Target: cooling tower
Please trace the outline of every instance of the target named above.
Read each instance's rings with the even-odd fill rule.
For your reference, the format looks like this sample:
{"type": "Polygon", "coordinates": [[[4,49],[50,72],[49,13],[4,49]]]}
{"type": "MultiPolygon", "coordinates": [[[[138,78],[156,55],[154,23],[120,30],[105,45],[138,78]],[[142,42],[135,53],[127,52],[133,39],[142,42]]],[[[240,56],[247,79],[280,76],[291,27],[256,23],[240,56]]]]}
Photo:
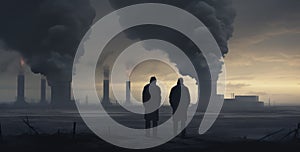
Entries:
{"type": "Polygon", "coordinates": [[[67,81],[68,82],[64,82],[58,81],[60,82],[52,82],[51,85],[51,103],[54,104],[63,104],[67,102],[70,102],[71,100],[71,82],[67,81]]]}

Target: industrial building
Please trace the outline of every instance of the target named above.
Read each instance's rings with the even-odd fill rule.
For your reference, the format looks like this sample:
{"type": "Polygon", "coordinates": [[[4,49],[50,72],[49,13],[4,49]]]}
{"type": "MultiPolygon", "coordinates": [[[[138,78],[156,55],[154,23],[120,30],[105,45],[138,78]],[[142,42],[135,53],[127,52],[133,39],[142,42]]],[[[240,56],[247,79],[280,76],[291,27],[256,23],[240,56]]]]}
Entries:
{"type": "Polygon", "coordinates": [[[236,111],[259,110],[263,110],[264,106],[264,102],[260,101],[259,100],[259,96],[254,95],[252,96],[245,96],[240,95],[236,96],[232,97],[234,98],[226,99],[224,101],[223,110],[228,111],[236,111]]]}
{"type": "MultiPolygon", "coordinates": [[[[26,104],[25,95],[25,77],[24,73],[19,73],[17,77],[17,97],[15,103],[19,105],[22,105],[26,104]]],[[[40,91],[40,103],[45,104],[47,104],[46,95],[46,90],[47,82],[45,78],[41,78],[40,91]]]]}
{"type": "MultiPolygon", "coordinates": [[[[20,60],[19,68],[19,72],[17,76],[17,88],[16,99],[15,104],[20,105],[24,105],[28,102],[26,102],[25,93],[25,80],[24,67],[25,63],[23,59],[20,60]]],[[[47,103],[46,98],[46,90],[47,82],[45,78],[43,77],[41,78],[40,91],[40,103],[47,103]]]]}

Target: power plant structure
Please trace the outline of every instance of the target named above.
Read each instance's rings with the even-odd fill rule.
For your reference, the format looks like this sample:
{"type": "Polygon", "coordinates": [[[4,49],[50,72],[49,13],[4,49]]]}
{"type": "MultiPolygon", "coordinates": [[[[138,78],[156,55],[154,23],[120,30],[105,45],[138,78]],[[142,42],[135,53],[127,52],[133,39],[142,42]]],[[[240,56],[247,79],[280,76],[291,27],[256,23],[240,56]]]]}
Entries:
{"type": "Polygon", "coordinates": [[[56,73],[48,73],[46,77],[47,79],[48,85],[50,86],[51,90],[51,104],[56,105],[61,105],[70,104],[72,100],[71,99],[71,91],[72,73],[71,68],[67,68],[67,69],[55,72],[56,73]]]}
{"type": "Polygon", "coordinates": [[[129,104],[127,105],[131,104],[131,82],[130,81],[126,81],[126,97],[125,104],[129,104]]]}
{"type": "MultiPolygon", "coordinates": [[[[26,104],[25,97],[25,76],[23,72],[20,72],[17,77],[17,98],[15,103],[20,105],[25,104],[26,104]]],[[[41,79],[40,94],[40,103],[45,104],[47,103],[46,96],[46,84],[47,82],[45,78],[43,78],[41,79]]]]}
{"type": "MultiPolygon", "coordinates": [[[[240,95],[236,95],[232,94],[232,98],[224,100],[224,101],[223,110],[228,111],[226,110],[232,111],[230,110],[236,111],[236,110],[240,111],[251,110],[263,110],[264,106],[264,102],[259,101],[259,96],[254,95],[250,96],[240,95]]],[[[52,83],[51,88],[51,103],[58,104],[62,104],[67,102],[64,101],[70,101],[71,93],[71,87],[69,82],[61,81],[57,81],[58,83],[52,83]]],[[[25,97],[25,76],[23,68],[23,63],[21,63],[21,69],[17,77],[17,97],[15,103],[19,105],[23,105],[26,104],[25,97]]],[[[103,97],[101,102],[103,106],[108,106],[112,105],[110,97],[110,84],[109,75],[110,73],[108,68],[105,68],[103,72],[103,97]]],[[[48,78],[42,77],[40,81],[40,104],[47,104],[46,94],[47,82],[48,78]]],[[[125,85],[126,89],[125,96],[125,104],[132,104],[131,99],[131,81],[127,80],[125,85]]],[[[217,93],[216,89],[212,86],[212,93],[217,93]]],[[[218,97],[222,97],[223,100],[225,96],[218,95],[218,97]]],[[[88,97],[86,97],[86,104],[88,104],[88,97]]]]}
{"type": "Polygon", "coordinates": [[[40,92],[41,90],[40,95],[40,103],[46,104],[47,103],[46,98],[46,79],[45,78],[41,78],[41,85],[40,90],[41,88],[40,92]]]}
{"type": "Polygon", "coordinates": [[[69,82],[53,82],[55,83],[51,83],[51,104],[59,104],[57,105],[67,103],[71,101],[71,83],[69,82]]]}
{"type": "MultiPolygon", "coordinates": [[[[20,60],[19,74],[17,76],[17,95],[15,103],[19,105],[23,105],[26,104],[25,97],[25,78],[24,69],[25,63],[23,59],[20,60]]],[[[40,103],[47,103],[46,98],[46,84],[47,82],[45,78],[43,77],[41,78],[40,91],[40,103]]]]}
{"type": "Polygon", "coordinates": [[[16,103],[19,104],[23,104],[27,103],[25,101],[25,76],[23,72],[20,72],[17,77],[17,96],[16,103]]]}
{"type": "MultiPolygon", "coordinates": [[[[55,80],[57,81],[49,81],[48,76],[46,81],[46,78],[42,77],[40,83],[40,103],[44,103],[43,104],[47,103],[46,97],[46,93],[47,81],[51,88],[51,104],[60,104],[69,103],[66,101],[71,101],[71,78],[63,79],[59,77],[55,74],[54,74],[50,76],[50,80],[55,80]]],[[[16,104],[24,104],[26,103],[25,98],[25,82],[24,67],[25,63],[21,58],[20,64],[20,68],[19,73],[17,77],[17,93],[16,104]]]]}
{"type": "Polygon", "coordinates": [[[111,103],[109,96],[110,92],[109,91],[110,84],[109,86],[109,71],[108,67],[104,67],[103,77],[104,75],[103,84],[103,96],[102,103],[104,106],[108,106],[112,104],[111,103]]]}
{"type": "Polygon", "coordinates": [[[224,101],[223,110],[227,110],[232,111],[230,110],[236,111],[236,110],[240,111],[251,110],[262,110],[264,107],[264,102],[259,101],[259,96],[254,95],[248,96],[250,95],[236,95],[238,96],[233,96],[233,98],[229,99],[225,99],[224,101]]]}
{"type": "MultiPolygon", "coordinates": [[[[71,103],[66,101],[71,101],[71,84],[69,81],[65,81],[61,80],[63,81],[57,81],[53,82],[53,81],[48,82],[51,88],[51,104],[60,105],[62,105],[66,103],[71,103]]],[[[25,77],[23,67],[23,62],[22,60],[21,69],[17,77],[17,95],[15,103],[20,105],[21,104],[26,104],[25,99],[25,77]]],[[[104,72],[103,89],[103,93],[102,104],[107,106],[108,105],[112,105],[110,98],[110,88],[109,73],[109,69],[105,67],[104,72]]],[[[46,93],[47,83],[47,79],[43,76],[40,81],[40,98],[39,103],[43,104],[47,104],[46,93]]],[[[126,81],[126,103],[130,103],[130,81],[126,81]]]]}
{"type": "Polygon", "coordinates": [[[18,104],[23,104],[27,103],[25,101],[25,80],[24,69],[24,65],[25,63],[23,59],[21,59],[20,62],[19,75],[18,73],[17,80],[17,98],[15,103],[18,104]]]}
{"type": "MultiPolygon", "coordinates": [[[[112,104],[112,103],[110,99],[110,88],[109,73],[110,75],[109,69],[108,67],[104,67],[103,76],[104,76],[103,83],[103,92],[102,105],[107,106],[113,105],[112,104]]],[[[127,104],[127,105],[131,104],[131,91],[130,93],[131,87],[131,83],[128,79],[128,81],[126,81],[126,95],[125,104],[127,104]]]]}
{"type": "MultiPolygon", "coordinates": [[[[47,104],[46,95],[47,80],[51,88],[51,104],[60,104],[69,103],[65,101],[71,101],[71,81],[65,81],[70,79],[64,79],[62,80],[55,76],[55,81],[51,81],[49,82],[48,78],[42,77],[40,81],[40,103],[47,104]]],[[[225,99],[223,109],[228,110],[256,110],[264,108],[264,102],[259,101],[259,96],[254,95],[252,96],[236,96],[233,94],[231,99],[225,99]]],[[[21,60],[20,65],[20,71],[17,77],[17,95],[15,103],[21,105],[26,104],[25,97],[25,78],[23,66],[24,66],[24,61],[21,60]]],[[[113,105],[110,98],[110,82],[109,77],[110,73],[109,68],[105,67],[103,71],[103,97],[101,103],[105,106],[113,105]]],[[[125,87],[126,87],[125,94],[125,104],[132,104],[131,99],[131,80],[127,80],[125,87]]],[[[213,83],[211,89],[213,94],[217,94],[216,87],[213,86],[217,85],[213,83]]],[[[222,98],[223,100],[224,96],[217,95],[222,98]]],[[[86,97],[86,103],[88,103],[88,99],[86,97]]]]}

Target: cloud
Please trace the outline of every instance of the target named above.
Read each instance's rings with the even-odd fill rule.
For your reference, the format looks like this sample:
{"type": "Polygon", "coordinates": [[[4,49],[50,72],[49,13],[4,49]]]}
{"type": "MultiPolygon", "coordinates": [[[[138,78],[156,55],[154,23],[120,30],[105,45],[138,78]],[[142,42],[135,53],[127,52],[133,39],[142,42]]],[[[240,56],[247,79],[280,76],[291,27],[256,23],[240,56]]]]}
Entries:
{"type": "Polygon", "coordinates": [[[228,88],[233,89],[241,89],[242,88],[252,86],[250,84],[240,83],[235,83],[237,84],[233,83],[229,83],[225,86],[228,88]]]}
{"type": "Polygon", "coordinates": [[[230,81],[237,80],[253,80],[254,78],[254,76],[232,76],[228,78],[226,79],[228,80],[232,80],[230,81]]]}
{"type": "Polygon", "coordinates": [[[258,95],[264,96],[265,95],[269,95],[265,92],[261,92],[251,91],[252,92],[248,92],[247,94],[258,95]]]}
{"type": "Polygon", "coordinates": [[[34,73],[39,73],[47,76],[49,85],[51,81],[62,81],[62,79],[67,79],[63,81],[70,81],[73,61],[73,58],[76,52],[77,47],[81,39],[92,23],[95,15],[95,12],[89,1],[83,0],[27,0],[26,2],[21,0],[2,0],[0,3],[0,19],[2,24],[0,24],[0,37],[9,49],[8,51],[13,50],[18,51],[24,59],[26,63],[34,73]]]}
{"type": "MultiPolygon", "coordinates": [[[[247,46],[256,45],[264,42],[265,41],[272,39],[276,37],[279,37],[283,35],[298,34],[300,34],[300,28],[286,29],[286,27],[281,27],[279,24],[278,26],[280,27],[272,27],[264,29],[264,31],[258,32],[254,32],[256,33],[250,36],[245,36],[238,38],[236,36],[234,40],[233,38],[233,43],[234,41],[235,45],[240,47],[243,46],[247,46]]],[[[270,24],[272,24],[271,22],[270,24]]]]}
{"type": "Polygon", "coordinates": [[[290,66],[294,66],[299,67],[300,65],[299,66],[300,60],[300,55],[290,55],[292,56],[288,56],[286,59],[286,60],[289,65],[290,66]]]}
{"type": "Polygon", "coordinates": [[[285,65],[289,66],[298,67],[300,62],[300,55],[289,54],[285,53],[278,53],[268,56],[259,56],[252,59],[256,62],[269,63],[270,63],[285,65]]]}
{"type": "Polygon", "coordinates": [[[284,0],[286,1],[278,0],[265,0],[263,1],[259,0],[243,1],[237,0],[233,0],[233,3],[237,11],[237,23],[242,26],[240,27],[241,33],[237,33],[244,35],[248,37],[252,35],[256,35],[257,32],[262,32],[268,30],[281,29],[277,27],[282,27],[286,29],[292,29],[297,28],[300,21],[296,19],[299,18],[300,12],[299,7],[300,1],[294,0],[284,0]]]}
{"type": "Polygon", "coordinates": [[[20,56],[19,54],[15,52],[11,52],[5,51],[5,50],[1,48],[1,45],[0,48],[0,75],[5,74],[16,74],[18,72],[19,66],[19,62],[20,56]]]}
{"type": "MultiPolygon", "coordinates": [[[[263,47],[249,48],[245,47],[244,51],[242,51],[238,52],[239,48],[235,48],[233,47],[232,51],[233,53],[229,55],[225,58],[225,63],[227,68],[241,68],[254,67],[254,66],[262,68],[260,65],[266,66],[269,65],[273,65],[273,67],[284,67],[286,70],[286,67],[292,68],[293,67],[299,67],[300,65],[300,57],[299,52],[295,52],[293,48],[288,48],[287,46],[285,50],[279,49],[274,49],[272,45],[268,45],[270,46],[263,47]]],[[[299,36],[300,38],[300,33],[299,36]]]]}
{"type": "MultiPolygon", "coordinates": [[[[299,8],[300,4],[300,1],[292,0],[284,0],[286,1],[278,0],[267,0],[263,1],[259,0],[243,1],[237,0],[233,0],[233,3],[237,11],[237,16],[235,24],[235,32],[233,37],[231,46],[237,47],[241,49],[247,48],[254,45],[264,43],[268,41],[288,35],[300,34],[300,21],[296,19],[300,17],[300,12],[299,8]]],[[[275,46],[280,45],[277,43],[271,43],[275,46]]],[[[295,41],[286,41],[289,42],[298,42],[294,40],[295,41]]],[[[252,50],[255,51],[260,51],[258,50],[252,50]]],[[[287,49],[283,51],[288,51],[287,49]]]]}
{"type": "Polygon", "coordinates": [[[233,47],[232,51],[233,53],[228,55],[228,56],[225,57],[225,65],[228,67],[237,67],[239,68],[252,66],[255,63],[253,57],[254,59],[254,55],[250,54],[252,53],[244,50],[242,51],[238,50],[240,49],[235,49],[233,46],[232,49],[233,47]]]}

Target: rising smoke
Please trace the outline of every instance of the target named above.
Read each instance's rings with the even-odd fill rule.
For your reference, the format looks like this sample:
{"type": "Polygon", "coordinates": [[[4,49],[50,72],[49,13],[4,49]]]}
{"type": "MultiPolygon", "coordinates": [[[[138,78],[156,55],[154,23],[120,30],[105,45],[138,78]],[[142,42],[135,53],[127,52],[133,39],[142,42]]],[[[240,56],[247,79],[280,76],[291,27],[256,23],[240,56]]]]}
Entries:
{"type": "MultiPolygon", "coordinates": [[[[235,10],[233,9],[231,0],[173,0],[129,0],[125,1],[119,0],[110,0],[111,3],[116,9],[127,6],[140,3],[160,3],[169,4],[184,9],[188,11],[200,19],[210,30],[217,41],[222,51],[223,56],[228,53],[228,47],[227,42],[231,37],[233,33],[233,24],[236,14],[235,10]]],[[[130,33],[130,38],[138,38],[148,32],[143,30],[143,33],[136,32],[134,33],[130,33]]],[[[126,21],[127,19],[121,19],[121,23],[126,21]]]]}
{"type": "MultiPolygon", "coordinates": [[[[119,0],[110,0],[112,6],[116,9],[127,6],[140,3],[162,3],[172,5],[183,9],[189,12],[201,20],[208,28],[216,40],[220,48],[222,55],[225,56],[228,52],[228,40],[232,37],[233,31],[233,25],[236,14],[232,4],[231,0],[125,0],[127,1],[119,0]]],[[[137,27],[133,30],[128,30],[127,34],[128,38],[135,40],[136,39],[142,40],[151,38],[155,38],[164,40],[172,43],[182,49],[185,53],[190,58],[194,65],[197,71],[200,83],[200,102],[203,101],[204,105],[201,105],[204,110],[207,105],[207,102],[210,96],[210,80],[216,82],[218,78],[211,78],[211,77],[206,60],[202,54],[189,39],[181,35],[177,32],[171,31],[163,27],[152,26],[137,27]]],[[[210,58],[216,62],[209,64],[214,64],[215,69],[210,69],[218,74],[222,72],[222,67],[223,61],[214,54],[210,54],[209,58],[210,58]]],[[[130,17],[120,15],[121,26],[123,22],[130,22],[130,17]]],[[[145,48],[149,50],[158,49],[164,49],[162,48],[158,48],[155,46],[145,46],[145,48]]],[[[173,57],[171,53],[169,55],[170,60],[176,63],[179,59],[173,57]]],[[[184,71],[180,71],[182,75],[188,74],[184,71]]],[[[196,35],[197,33],[197,29],[194,29],[196,35]]],[[[178,69],[184,69],[183,67],[178,69]]],[[[201,36],[199,34],[199,39],[201,36]]]]}
{"type": "MultiPolygon", "coordinates": [[[[71,81],[71,74],[73,59],[77,47],[81,39],[92,23],[95,16],[95,12],[88,0],[2,0],[0,3],[0,38],[10,50],[15,50],[20,53],[33,72],[42,74],[46,76],[50,84],[57,81],[71,81]]],[[[188,11],[197,17],[209,28],[219,45],[224,56],[228,53],[228,47],[227,42],[233,34],[233,24],[235,16],[235,12],[233,8],[230,0],[137,0],[110,0],[110,2],[115,9],[134,4],[149,2],[155,3],[155,2],[173,5],[188,11]]],[[[194,64],[198,73],[202,75],[200,79],[210,80],[206,63],[204,58],[200,51],[196,50],[189,40],[184,39],[173,32],[167,32],[161,36],[165,39],[181,45],[186,54],[190,57],[194,64]]],[[[134,30],[130,30],[126,34],[131,39],[145,39],[151,35],[157,28],[146,27],[134,30]]],[[[144,46],[150,49],[158,49],[154,46],[144,46]]],[[[127,18],[120,18],[121,23],[127,21],[127,18]]],[[[220,59],[216,59],[216,64],[221,65],[220,59]]],[[[221,66],[214,71],[221,72],[221,66]]],[[[173,60],[171,54],[169,59],[173,60]]]]}
{"type": "Polygon", "coordinates": [[[34,73],[39,73],[46,76],[49,84],[58,81],[71,81],[71,75],[73,59],[80,41],[92,23],[95,16],[95,12],[88,0],[1,0],[0,5],[0,18],[1,22],[0,27],[0,39],[4,41],[6,47],[10,50],[14,50],[19,52],[34,73]]]}
{"type": "MultiPolygon", "coordinates": [[[[116,9],[127,6],[140,3],[163,3],[175,6],[183,9],[191,13],[204,23],[208,28],[213,35],[217,42],[221,50],[222,55],[225,56],[228,52],[228,40],[232,37],[233,31],[233,24],[236,14],[234,9],[233,9],[231,0],[189,0],[185,1],[169,0],[129,0],[125,1],[117,0],[110,0],[112,6],[116,9]]],[[[182,49],[189,56],[196,68],[199,74],[201,73],[203,79],[212,79],[216,80],[218,78],[208,78],[210,74],[202,74],[208,72],[206,60],[202,54],[189,39],[178,35],[178,32],[171,32],[162,28],[152,26],[146,26],[142,27],[139,27],[134,30],[127,30],[130,32],[126,32],[127,36],[131,39],[138,39],[142,40],[152,38],[154,38],[155,33],[159,33],[157,38],[168,41],[176,45],[182,49]]],[[[209,64],[214,64],[215,69],[211,69],[213,72],[220,73],[222,69],[223,62],[213,54],[210,54],[209,58],[210,58],[216,62],[209,64]]],[[[125,16],[121,14],[120,20],[121,24],[125,22],[130,22],[130,18],[134,18],[134,16],[125,16]]],[[[164,49],[162,48],[157,48],[157,46],[145,46],[145,48],[150,50],[157,49],[164,49]]],[[[168,54],[171,61],[177,62],[178,60],[171,55],[173,54],[168,54]]],[[[187,75],[187,71],[180,71],[182,75],[187,75]]],[[[194,29],[196,35],[197,33],[197,29],[194,29]]],[[[185,68],[178,68],[181,69],[187,69],[185,68]]]]}

